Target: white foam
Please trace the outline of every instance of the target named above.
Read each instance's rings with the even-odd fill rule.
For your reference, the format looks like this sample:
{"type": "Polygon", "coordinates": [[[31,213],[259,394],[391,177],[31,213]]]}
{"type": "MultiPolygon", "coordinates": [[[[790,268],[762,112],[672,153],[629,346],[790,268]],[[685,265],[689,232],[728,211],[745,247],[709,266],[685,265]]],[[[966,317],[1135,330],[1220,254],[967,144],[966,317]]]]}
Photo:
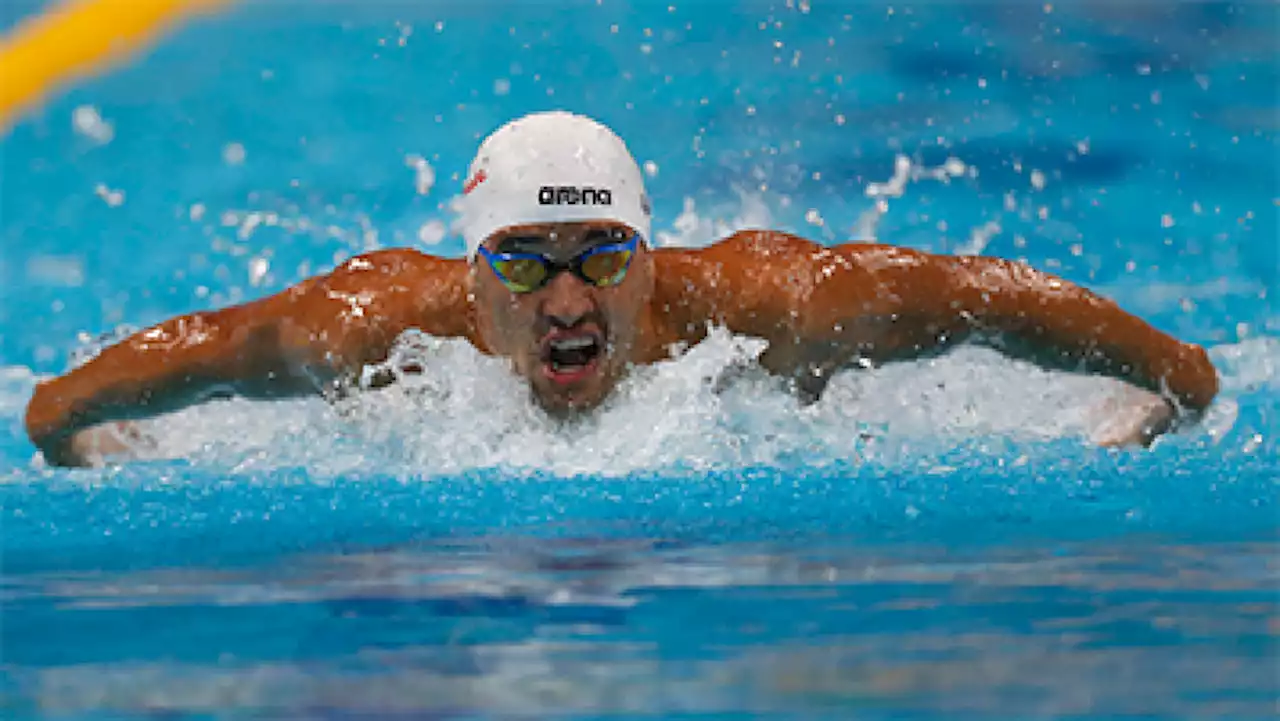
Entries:
{"type": "Polygon", "coordinates": [[[1210,352],[1211,358],[1222,374],[1222,387],[1224,391],[1239,393],[1263,391],[1280,391],[1280,337],[1256,337],[1232,344],[1224,344],[1214,347],[1210,352]]]}
{"type": "MultiPolygon", "coordinates": [[[[764,343],[715,329],[706,341],[678,359],[639,369],[598,413],[567,425],[549,419],[530,401],[527,388],[500,360],[482,355],[465,342],[408,334],[386,367],[420,363],[428,370],[385,389],[360,393],[331,405],[318,398],[272,402],[221,400],[140,424],[155,446],[136,450],[139,458],[184,457],[241,471],[302,465],[318,477],[357,471],[424,476],[495,467],[514,473],[625,475],[640,471],[699,470],[794,464],[799,457],[807,467],[847,462],[896,463],[924,447],[937,448],[965,440],[996,438],[1036,442],[1069,436],[1084,442],[1109,420],[1108,406],[1142,393],[1114,380],[1047,371],[1003,358],[990,349],[964,347],[940,358],[837,374],[822,401],[807,407],[753,364],[764,343]]],[[[1227,390],[1203,425],[1186,433],[1216,441],[1235,423],[1235,393],[1277,387],[1280,340],[1259,339],[1213,349],[1227,390]]],[[[6,368],[0,375],[0,407],[5,415],[19,416],[35,379],[25,368],[6,368]]]]}

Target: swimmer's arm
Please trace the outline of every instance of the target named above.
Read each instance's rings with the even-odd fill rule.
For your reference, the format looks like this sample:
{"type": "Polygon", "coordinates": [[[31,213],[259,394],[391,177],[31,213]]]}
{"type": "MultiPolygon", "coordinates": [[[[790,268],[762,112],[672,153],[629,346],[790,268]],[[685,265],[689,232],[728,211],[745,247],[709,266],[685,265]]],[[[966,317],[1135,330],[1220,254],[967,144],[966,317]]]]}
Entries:
{"type": "Polygon", "coordinates": [[[442,336],[466,334],[465,292],[459,288],[459,262],[388,250],[354,259],[328,275],[308,280],[281,293],[235,307],[180,316],[140,332],[111,347],[81,367],[38,385],[27,409],[26,426],[31,439],[53,465],[83,465],[71,442],[77,432],[105,422],[148,418],[181,409],[211,397],[237,395],[260,399],[316,394],[333,381],[358,372],[362,364],[385,358],[396,337],[411,325],[442,336]]]}
{"type": "Polygon", "coordinates": [[[1218,375],[1203,348],[1177,340],[1091,291],[1018,262],[995,258],[937,256],[882,245],[842,251],[855,254],[859,268],[869,269],[862,286],[872,288],[876,298],[890,301],[877,309],[883,322],[886,309],[890,314],[871,354],[874,360],[919,355],[974,335],[990,341],[1002,352],[1052,368],[1093,372],[1113,377],[1160,395],[1178,411],[1195,416],[1208,407],[1218,391],[1218,375]]]}
{"type": "Polygon", "coordinates": [[[703,250],[658,249],[657,295],[673,341],[696,342],[706,321],[770,341],[759,362],[770,371],[792,377],[797,391],[810,400],[820,396],[833,371],[855,362],[876,364],[921,357],[977,335],[1006,354],[1062,370],[1085,370],[1114,377],[1159,395],[1164,401],[1137,434],[1116,442],[1146,441],[1169,428],[1178,412],[1194,417],[1209,406],[1218,390],[1217,374],[1202,347],[1178,341],[1088,290],[1019,263],[994,258],[938,256],[890,245],[852,244],[828,248],[782,232],[742,231],[703,250]]]}
{"type": "Polygon", "coordinates": [[[1161,396],[1179,412],[1195,416],[1207,409],[1219,390],[1218,375],[1205,350],[1199,345],[1184,343],[1120,308],[1116,303],[1078,285],[1014,261],[993,258],[934,256],[932,261],[942,265],[950,277],[944,313],[956,308],[969,316],[969,325],[976,331],[1009,341],[1004,351],[1052,367],[1070,370],[1082,369],[1120,379],[1161,396]]]}
{"type": "Polygon", "coordinates": [[[98,356],[64,375],[38,384],[27,409],[26,424],[29,437],[52,465],[83,465],[84,461],[74,449],[73,438],[80,431],[106,422],[147,418],[178,410],[207,398],[223,395],[282,396],[306,392],[305,384],[277,354],[277,316],[288,304],[287,294],[219,311],[195,313],[173,318],[131,336],[103,350],[98,356]]]}

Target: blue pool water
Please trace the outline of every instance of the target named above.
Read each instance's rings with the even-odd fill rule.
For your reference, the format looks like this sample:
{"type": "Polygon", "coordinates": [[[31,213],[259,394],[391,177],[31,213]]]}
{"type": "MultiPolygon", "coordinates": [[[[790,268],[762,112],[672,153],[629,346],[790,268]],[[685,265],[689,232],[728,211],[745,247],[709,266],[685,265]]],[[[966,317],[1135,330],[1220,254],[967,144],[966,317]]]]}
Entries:
{"type": "MultiPolygon", "coordinates": [[[[128,66],[65,91],[0,138],[0,482],[3,566],[0,625],[0,708],[5,718],[1102,718],[1264,718],[1278,711],[1280,431],[1280,185],[1277,181],[1280,8],[1274,4],[644,3],[251,3],[183,29],[128,66]],[[719,333],[687,358],[641,373],[599,417],[568,430],[546,424],[497,365],[454,343],[427,344],[432,372],[411,392],[357,400],[339,413],[317,401],[221,402],[153,422],[137,462],[72,472],[45,468],[20,424],[34,383],[117,329],[263,295],[369,248],[408,245],[456,256],[447,210],[477,139],[514,115],[552,106],[590,113],[614,126],[648,169],[659,244],[702,245],[734,228],[766,224],[830,243],[872,237],[939,252],[1016,256],[1099,290],[1165,330],[1209,348],[1225,390],[1204,421],[1144,451],[1102,451],[1086,441],[1124,390],[1103,380],[1040,371],[980,349],[838,378],[824,401],[805,409],[741,367],[759,348],[719,333]]],[[[41,4],[14,2],[5,28],[41,4]]]]}

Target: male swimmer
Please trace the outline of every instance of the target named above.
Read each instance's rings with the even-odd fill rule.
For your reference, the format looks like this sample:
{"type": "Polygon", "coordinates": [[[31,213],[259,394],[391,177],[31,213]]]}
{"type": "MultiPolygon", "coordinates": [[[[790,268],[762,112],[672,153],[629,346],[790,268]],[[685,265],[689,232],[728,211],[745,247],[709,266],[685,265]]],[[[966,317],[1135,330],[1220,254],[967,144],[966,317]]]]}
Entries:
{"type": "Polygon", "coordinates": [[[1203,348],[1176,340],[1086,289],[1016,262],[993,258],[941,256],[880,244],[819,245],[783,232],[742,231],[703,249],[651,248],[651,211],[640,170],[620,137],[592,119],[562,111],[527,115],[498,129],[481,144],[464,186],[459,219],[467,247],[466,258],[446,259],[403,248],[371,252],[272,296],[230,308],[178,317],[132,335],[66,375],[38,384],[27,410],[26,425],[31,439],[52,465],[80,465],[89,462],[85,438],[95,426],[170,412],[222,392],[261,398],[320,393],[352,380],[365,365],[385,360],[396,338],[409,329],[467,340],[483,353],[508,358],[513,371],[527,381],[535,401],[554,417],[589,411],[604,402],[632,365],[659,362],[705,338],[710,324],[769,342],[758,362],[808,400],[818,398],[834,371],[857,364],[878,364],[938,351],[966,339],[1001,339],[996,348],[1050,367],[1101,373],[1153,392],[1158,399],[1137,427],[1109,442],[1142,443],[1208,407],[1218,390],[1218,377],[1203,348]]]}

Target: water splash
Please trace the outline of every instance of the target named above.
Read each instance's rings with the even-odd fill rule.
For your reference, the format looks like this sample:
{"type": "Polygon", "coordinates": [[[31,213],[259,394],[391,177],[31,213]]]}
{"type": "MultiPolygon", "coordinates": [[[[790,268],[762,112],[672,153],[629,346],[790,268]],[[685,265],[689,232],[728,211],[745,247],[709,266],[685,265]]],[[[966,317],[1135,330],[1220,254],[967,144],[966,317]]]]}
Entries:
{"type": "MultiPolygon", "coordinates": [[[[357,394],[330,405],[318,398],[272,402],[222,401],[138,424],[146,443],[134,447],[137,458],[183,458],[242,471],[302,465],[315,477],[371,470],[418,476],[493,467],[513,474],[540,473],[615,476],[655,470],[696,471],[763,466],[790,467],[852,463],[923,466],[956,445],[1074,439],[1084,448],[1145,394],[1113,380],[1044,371],[980,348],[963,348],[941,358],[837,374],[820,403],[805,407],[754,363],[764,344],[714,329],[709,338],[679,359],[636,370],[607,405],[586,419],[567,425],[550,420],[530,402],[527,386],[499,360],[484,356],[465,343],[407,333],[384,365],[366,370],[366,379],[388,371],[399,379],[391,388],[357,394]],[[405,367],[424,367],[425,373],[405,374],[405,367]]],[[[366,216],[357,213],[347,229],[325,224],[301,208],[259,199],[257,208],[210,211],[201,204],[198,220],[212,219],[237,238],[251,284],[272,284],[271,248],[247,248],[262,228],[277,228],[291,237],[325,239],[351,252],[377,245],[377,233],[366,216]]],[[[1224,371],[1224,396],[1180,442],[1217,443],[1233,433],[1240,415],[1237,397],[1276,386],[1276,340],[1262,338],[1214,349],[1215,360],[1224,371]]],[[[773,226],[768,196],[739,190],[736,201],[700,207],[689,197],[669,230],[656,233],[657,245],[698,248],[741,228],[773,226]]],[[[871,234],[891,199],[903,197],[912,181],[949,181],[972,171],[956,157],[937,167],[922,167],[899,155],[893,178],[866,188],[875,205],[857,223],[871,234]]],[[[96,339],[85,338],[71,365],[79,365],[133,329],[126,327],[96,339]]],[[[970,242],[956,251],[978,253],[1001,227],[993,221],[973,229],[970,242]]],[[[429,220],[431,241],[444,232],[444,221],[429,220]]],[[[1246,434],[1245,445],[1261,448],[1270,440],[1246,434]]],[[[427,162],[413,155],[406,163],[421,173],[427,162]]],[[[18,417],[23,402],[10,399],[5,408],[18,417]]],[[[1223,291],[1212,284],[1202,290],[1211,295],[1223,291]]],[[[347,217],[329,208],[330,219],[347,217]]]]}
{"type": "Polygon", "coordinates": [[[923,180],[934,180],[945,184],[956,178],[976,174],[976,170],[955,157],[948,158],[942,165],[931,167],[916,163],[908,156],[900,154],[895,157],[894,174],[886,182],[870,182],[865,189],[865,196],[874,200],[874,204],[860,215],[851,232],[851,238],[872,241],[877,240],[877,229],[880,221],[889,210],[889,199],[902,198],[909,184],[923,180]]]}
{"type": "MultiPolygon", "coordinates": [[[[806,407],[755,363],[764,342],[713,329],[708,339],[677,359],[634,370],[610,402],[597,412],[570,424],[549,419],[530,399],[528,388],[501,360],[482,355],[465,342],[407,333],[387,362],[366,371],[365,381],[390,371],[400,380],[387,388],[356,393],[330,404],[317,398],[272,402],[218,401],[138,424],[149,443],[134,448],[140,458],[183,458],[242,471],[302,466],[318,477],[362,471],[447,474],[489,467],[519,476],[529,474],[620,476],[643,471],[687,472],[764,466],[813,468],[846,463],[912,465],[965,443],[1040,443],[1074,438],[1082,448],[1134,395],[1144,393],[1112,379],[1045,371],[979,347],[963,347],[942,358],[837,374],[820,402],[806,407]]],[[[1171,443],[1216,443],[1236,425],[1238,395],[1275,382],[1275,366],[1280,350],[1274,341],[1253,341],[1214,349],[1214,358],[1224,370],[1226,393],[1202,423],[1171,443]]],[[[17,411],[24,400],[17,391],[7,398],[8,411],[17,411]]]]}
{"type": "Polygon", "coordinates": [[[672,231],[657,231],[655,244],[662,247],[703,247],[741,230],[770,228],[773,224],[772,214],[762,194],[749,192],[742,189],[736,189],[738,203],[716,204],[700,214],[694,197],[684,197],[682,212],[673,220],[672,231]]]}

